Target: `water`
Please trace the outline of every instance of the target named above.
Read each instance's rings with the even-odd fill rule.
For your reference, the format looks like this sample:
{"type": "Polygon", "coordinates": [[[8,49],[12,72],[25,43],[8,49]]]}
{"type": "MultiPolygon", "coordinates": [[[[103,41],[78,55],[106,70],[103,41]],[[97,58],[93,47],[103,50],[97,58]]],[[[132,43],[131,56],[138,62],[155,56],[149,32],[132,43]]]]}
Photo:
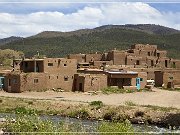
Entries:
{"type": "MultiPolygon", "coordinates": [[[[68,124],[76,124],[81,125],[82,131],[92,132],[96,132],[97,130],[98,125],[102,122],[101,121],[91,120],[82,120],[74,118],[65,117],[57,116],[41,115],[40,117],[45,120],[50,120],[56,123],[60,122],[64,122],[68,124]]],[[[154,133],[158,134],[169,133],[179,133],[180,135],[180,128],[175,130],[173,130],[165,128],[161,128],[157,126],[151,125],[146,125],[134,124],[133,125],[132,124],[134,131],[138,133],[143,132],[154,133]]],[[[15,115],[13,114],[6,114],[0,113],[0,118],[5,118],[6,116],[10,116],[15,117],[15,115]]]]}

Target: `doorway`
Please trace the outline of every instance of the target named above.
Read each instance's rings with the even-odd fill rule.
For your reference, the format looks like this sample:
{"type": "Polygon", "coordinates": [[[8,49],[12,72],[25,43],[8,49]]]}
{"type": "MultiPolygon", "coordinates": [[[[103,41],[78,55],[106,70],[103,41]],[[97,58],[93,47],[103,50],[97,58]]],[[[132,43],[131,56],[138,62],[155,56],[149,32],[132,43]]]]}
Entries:
{"type": "Polygon", "coordinates": [[[82,83],[79,83],[79,91],[84,92],[83,85],[82,83]]]}

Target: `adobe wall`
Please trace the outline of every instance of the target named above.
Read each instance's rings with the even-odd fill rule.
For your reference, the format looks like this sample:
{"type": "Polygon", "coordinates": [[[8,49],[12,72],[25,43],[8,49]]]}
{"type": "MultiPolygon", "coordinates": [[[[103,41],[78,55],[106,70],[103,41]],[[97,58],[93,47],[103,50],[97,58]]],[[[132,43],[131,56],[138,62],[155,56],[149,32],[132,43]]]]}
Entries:
{"type": "Polygon", "coordinates": [[[166,57],[167,55],[167,51],[163,50],[161,50],[163,51],[157,50],[156,54],[158,54],[155,56],[160,57],[166,57]]]}
{"type": "Polygon", "coordinates": [[[13,60],[13,66],[14,70],[19,71],[20,71],[20,67],[21,63],[22,60],[13,60]]]}
{"type": "Polygon", "coordinates": [[[165,70],[163,75],[163,79],[164,87],[167,87],[167,83],[173,81],[174,85],[180,85],[180,71],[178,70],[173,70],[169,71],[165,70]]]}
{"type": "Polygon", "coordinates": [[[12,92],[17,93],[21,92],[20,89],[20,75],[18,74],[13,74],[9,73],[11,74],[7,74],[5,75],[4,84],[4,90],[8,92],[12,92]]]}
{"type": "Polygon", "coordinates": [[[73,59],[59,58],[46,58],[44,61],[44,72],[47,73],[55,74],[58,73],[65,73],[74,75],[75,72],[76,74],[77,70],[77,60],[73,59]],[[50,65],[52,66],[47,66],[50,65]]]}
{"type": "Polygon", "coordinates": [[[125,61],[126,55],[127,55],[125,51],[112,50],[112,51],[108,53],[107,58],[107,60],[110,60],[108,61],[112,60],[114,65],[125,65],[125,61]]]}
{"type": "Polygon", "coordinates": [[[93,64],[95,67],[100,67],[106,65],[113,65],[113,61],[94,61],[93,64]]]}
{"type": "Polygon", "coordinates": [[[163,57],[158,59],[157,67],[167,68],[171,68],[172,64],[171,66],[171,62],[169,58],[163,57]]]}
{"type": "Polygon", "coordinates": [[[102,60],[102,54],[94,53],[96,54],[86,54],[85,57],[85,62],[98,61],[102,60]]]}
{"type": "Polygon", "coordinates": [[[124,64],[128,65],[133,65],[135,66],[142,65],[140,66],[144,65],[145,61],[142,57],[132,56],[127,56],[126,61],[127,62],[124,64]]]}
{"type": "Polygon", "coordinates": [[[140,49],[155,51],[153,50],[157,50],[157,45],[152,45],[146,44],[148,45],[140,44],[134,44],[136,45],[132,45],[131,48],[132,49],[133,49],[142,50],[140,49]]]}
{"type": "Polygon", "coordinates": [[[139,72],[146,72],[147,74],[147,80],[153,79],[154,80],[155,79],[155,75],[154,71],[156,71],[160,69],[152,68],[129,68],[129,70],[139,72]]]}
{"type": "Polygon", "coordinates": [[[74,89],[79,90],[79,83],[82,83],[83,89],[84,92],[91,91],[97,91],[107,87],[107,76],[104,74],[76,74],[75,76],[76,84],[76,88],[74,89]]]}
{"type": "Polygon", "coordinates": [[[171,59],[171,67],[174,68],[180,69],[180,60],[175,59],[171,59]]]}
{"type": "Polygon", "coordinates": [[[145,87],[147,83],[147,73],[145,72],[138,72],[138,77],[141,78],[140,85],[141,90],[142,89],[145,88],[145,87]]]}
{"type": "Polygon", "coordinates": [[[97,74],[99,75],[94,74],[94,76],[92,73],[91,75],[87,75],[85,78],[84,89],[85,93],[87,91],[97,91],[107,87],[107,75],[103,74],[97,74]]]}
{"type": "Polygon", "coordinates": [[[163,87],[167,88],[168,82],[173,82],[174,85],[180,86],[180,71],[178,70],[166,70],[162,71],[156,71],[155,74],[155,85],[159,87],[162,87],[160,86],[164,85],[163,87]]]}
{"type": "Polygon", "coordinates": [[[79,62],[85,62],[85,54],[70,54],[66,57],[68,57],[68,59],[76,59],[78,63],[79,62]]]}
{"type": "Polygon", "coordinates": [[[69,73],[65,73],[61,72],[63,73],[49,74],[47,74],[47,89],[52,89],[52,88],[65,90],[66,91],[72,91],[73,89],[74,74],[71,73],[67,74],[69,73]]]}
{"type": "Polygon", "coordinates": [[[47,90],[47,84],[48,86],[47,81],[48,83],[47,78],[47,74],[43,73],[24,73],[20,74],[21,83],[20,84],[20,90],[21,92],[26,91],[40,91],[47,90]]]}

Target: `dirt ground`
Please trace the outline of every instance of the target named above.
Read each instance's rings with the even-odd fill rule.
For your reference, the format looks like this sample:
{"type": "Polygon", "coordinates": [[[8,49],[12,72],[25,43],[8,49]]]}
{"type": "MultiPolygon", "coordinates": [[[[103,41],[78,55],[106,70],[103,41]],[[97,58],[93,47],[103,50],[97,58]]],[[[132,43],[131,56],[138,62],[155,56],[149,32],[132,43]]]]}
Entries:
{"type": "Polygon", "coordinates": [[[152,92],[140,92],[121,94],[112,94],[108,95],[102,94],[93,95],[89,93],[83,93],[63,92],[55,92],[51,91],[43,92],[34,92],[14,93],[9,93],[2,91],[0,91],[0,96],[3,97],[16,97],[23,98],[40,99],[44,99],[61,101],[65,101],[73,103],[97,101],[99,100],[108,105],[124,105],[126,101],[131,101],[136,104],[141,105],[153,105],[165,107],[171,107],[180,108],[180,92],[176,91],[170,91],[154,88],[152,92]]]}

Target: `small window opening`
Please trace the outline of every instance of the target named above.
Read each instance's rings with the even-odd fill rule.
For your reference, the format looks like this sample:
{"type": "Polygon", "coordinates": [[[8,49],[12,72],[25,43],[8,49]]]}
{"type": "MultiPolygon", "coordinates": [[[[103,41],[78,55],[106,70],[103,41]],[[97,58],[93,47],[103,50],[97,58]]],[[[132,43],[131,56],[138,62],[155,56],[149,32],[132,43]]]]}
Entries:
{"type": "Polygon", "coordinates": [[[136,62],[136,65],[140,65],[140,63],[138,59],[136,62]]]}
{"type": "Polygon", "coordinates": [[[48,63],[48,66],[53,66],[53,63],[48,63]]]}
{"type": "Polygon", "coordinates": [[[38,79],[34,79],[34,83],[38,83],[38,79]]]}
{"type": "Polygon", "coordinates": [[[64,81],[68,81],[68,76],[64,76],[64,81]]]}

